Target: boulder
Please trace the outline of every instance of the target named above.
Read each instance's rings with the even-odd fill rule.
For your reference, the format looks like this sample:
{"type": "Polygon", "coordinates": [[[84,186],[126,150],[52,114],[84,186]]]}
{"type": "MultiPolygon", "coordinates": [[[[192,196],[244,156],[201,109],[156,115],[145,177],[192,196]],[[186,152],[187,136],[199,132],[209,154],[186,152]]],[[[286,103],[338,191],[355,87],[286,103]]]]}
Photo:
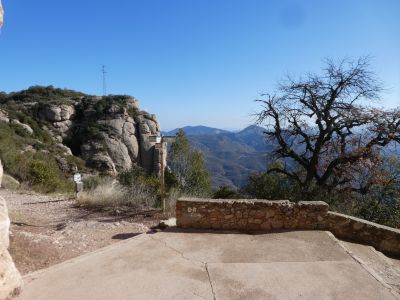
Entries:
{"type": "Polygon", "coordinates": [[[7,206],[4,198],[0,196],[0,299],[11,299],[17,296],[20,292],[22,285],[22,279],[20,274],[16,268],[14,263],[8,251],[9,243],[9,236],[10,220],[8,214],[7,206]]]}
{"type": "Polygon", "coordinates": [[[122,134],[122,140],[123,142],[126,146],[128,150],[131,160],[136,163],[138,161],[139,149],[138,141],[136,135],[136,131],[135,124],[132,122],[125,122],[123,127],[122,134]]]}
{"type": "Polygon", "coordinates": [[[61,137],[66,137],[67,135],[68,130],[70,129],[72,125],[72,121],[70,120],[66,120],[62,121],[53,123],[53,125],[55,129],[56,133],[61,135],[61,137]]]}
{"type": "Polygon", "coordinates": [[[62,105],[48,104],[40,107],[38,112],[40,118],[50,122],[59,122],[63,121],[70,120],[74,113],[75,113],[75,109],[73,105],[61,104],[62,105]]]}
{"type": "Polygon", "coordinates": [[[61,150],[64,155],[72,155],[72,152],[70,148],[61,143],[60,143],[56,145],[58,149],[59,148],[61,150]]]}
{"type": "Polygon", "coordinates": [[[61,121],[63,121],[70,120],[73,116],[75,114],[75,110],[74,106],[70,105],[61,105],[60,108],[60,117],[61,121]]]}
{"type": "Polygon", "coordinates": [[[132,166],[132,161],[127,147],[123,142],[122,140],[114,138],[108,137],[105,138],[105,142],[107,149],[107,151],[109,156],[113,162],[117,171],[124,171],[129,170],[132,166]]]}
{"type": "Polygon", "coordinates": [[[18,180],[11,176],[7,174],[3,174],[2,185],[0,186],[6,189],[14,190],[19,188],[20,187],[20,183],[18,180]]]}
{"type": "Polygon", "coordinates": [[[117,175],[117,171],[116,170],[115,165],[112,160],[108,155],[102,153],[98,153],[91,156],[88,160],[88,165],[100,171],[101,172],[108,174],[112,176],[116,176],[117,175]]]}
{"type": "Polygon", "coordinates": [[[113,119],[99,120],[98,123],[103,125],[110,129],[110,132],[116,135],[121,136],[122,136],[123,130],[124,125],[126,121],[123,119],[121,118],[117,118],[119,119],[113,119]]]}
{"type": "Polygon", "coordinates": [[[14,119],[9,122],[12,124],[13,124],[17,125],[21,127],[28,133],[32,135],[34,132],[32,128],[28,125],[20,122],[19,120],[14,119]]]}
{"type": "Polygon", "coordinates": [[[10,120],[9,119],[7,112],[6,112],[2,110],[0,110],[0,121],[2,122],[9,123],[10,120]]]}
{"type": "Polygon", "coordinates": [[[139,111],[140,109],[139,103],[135,98],[131,97],[129,97],[127,101],[127,104],[128,108],[129,108],[135,111],[139,111]]]}

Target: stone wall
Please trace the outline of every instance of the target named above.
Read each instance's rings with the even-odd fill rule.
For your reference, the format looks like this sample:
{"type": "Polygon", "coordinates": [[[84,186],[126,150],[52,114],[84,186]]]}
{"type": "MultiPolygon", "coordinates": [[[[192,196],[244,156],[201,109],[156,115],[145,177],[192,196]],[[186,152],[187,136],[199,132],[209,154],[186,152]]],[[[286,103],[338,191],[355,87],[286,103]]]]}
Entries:
{"type": "Polygon", "coordinates": [[[336,237],[370,245],[387,254],[400,257],[400,230],[392,228],[349,216],[328,211],[329,207],[324,201],[310,201],[294,203],[287,200],[274,201],[260,200],[225,200],[182,198],[177,201],[176,210],[177,226],[183,228],[236,230],[245,231],[297,230],[311,230],[315,229],[331,231],[336,237]]]}
{"type": "Polygon", "coordinates": [[[400,230],[374,223],[361,219],[333,212],[328,212],[325,221],[325,227],[337,237],[343,239],[357,242],[370,245],[374,247],[378,250],[384,253],[400,257],[400,230]]]}
{"type": "Polygon", "coordinates": [[[233,230],[265,230],[294,229],[321,229],[325,223],[323,223],[328,211],[328,205],[322,201],[310,202],[302,202],[294,203],[287,200],[274,201],[258,200],[214,200],[186,198],[182,198],[177,201],[176,212],[178,226],[184,228],[218,229],[233,230]]]}
{"type": "Polygon", "coordinates": [[[7,207],[4,198],[0,197],[0,299],[11,299],[19,294],[22,284],[22,279],[19,272],[16,268],[12,259],[8,251],[9,243],[9,231],[10,221],[8,215],[7,207]]]}

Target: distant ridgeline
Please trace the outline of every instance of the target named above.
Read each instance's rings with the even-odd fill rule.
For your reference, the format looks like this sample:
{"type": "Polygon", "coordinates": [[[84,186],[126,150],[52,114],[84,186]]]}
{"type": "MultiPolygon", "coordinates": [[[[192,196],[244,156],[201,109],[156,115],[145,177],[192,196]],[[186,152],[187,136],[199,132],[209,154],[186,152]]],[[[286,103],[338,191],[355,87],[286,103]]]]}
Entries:
{"type": "MultiPolygon", "coordinates": [[[[182,128],[186,134],[192,146],[202,152],[205,158],[206,165],[212,179],[212,184],[215,189],[220,186],[241,187],[247,183],[249,175],[255,172],[265,172],[268,164],[268,155],[272,150],[274,145],[267,142],[263,133],[264,129],[261,127],[252,125],[238,132],[232,132],[225,130],[203,126],[188,126],[182,128]]],[[[178,130],[176,129],[166,133],[169,135],[175,134],[178,130]]]]}
{"type": "MultiPolygon", "coordinates": [[[[141,166],[150,173],[159,173],[161,160],[159,150],[155,148],[155,143],[149,141],[149,136],[159,134],[160,130],[156,116],[140,110],[138,101],[130,96],[113,96],[97,97],[70,90],[36,86],[22,91],[8,94],[0,93],[0,143],[3,148],[7,138],[18,153],[31,153],[48,155],[49,159],[55,159],[61,170],[65,173],[73,173],[78,169],[84,168],[88,171],[97,171],[104,174],[115,175],[119,172],[130,169],[134,165],[141,166]]],[[[7,149],[0,149],[0,153],[5,163],[11,158],[5,153],[7,149]]]]}
{"type": "MultiPolygon", "coordinates": [[[[264,133],[265,129],[258,126],[253,125],[237,132],[233,132],[225,130],[203,126],[187,126],[182,128],[186,134],[192,146],[203,153],[207,167],[212,179],[212,184],[215,189],[221,186],[227,186],[240,188],[247,184],[249,175],[253,173],[264,173],[272,161],[272,152],[276,145],[274,141],[268,141],[264,133]]],[[[384,155],[400,155],[400,147],[394,145],[389,145],[384,150],[384,155]]],[[[294,162],[289,159],[284,162],[289,166],[294,166],[294,162]]],[[[164,134],[173,135],[180,129],[175,129],[164,134]]],[[[294,142],[294,147],[304,147],[303,144],[294,142]]]]}

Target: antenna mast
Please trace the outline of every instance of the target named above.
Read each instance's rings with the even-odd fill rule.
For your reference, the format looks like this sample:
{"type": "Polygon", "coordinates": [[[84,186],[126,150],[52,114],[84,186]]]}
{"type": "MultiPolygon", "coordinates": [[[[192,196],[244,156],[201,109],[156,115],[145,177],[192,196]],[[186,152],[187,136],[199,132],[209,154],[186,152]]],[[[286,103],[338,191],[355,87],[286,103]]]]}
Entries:
{"type": "Polygon", "coordinates": [[[104,65],[102,65],[102,69],[101,72],[102,70],[103,80],[103,96],[106,96],[106,72],[107,74],[106,70],[106,66],[104,65]]]}

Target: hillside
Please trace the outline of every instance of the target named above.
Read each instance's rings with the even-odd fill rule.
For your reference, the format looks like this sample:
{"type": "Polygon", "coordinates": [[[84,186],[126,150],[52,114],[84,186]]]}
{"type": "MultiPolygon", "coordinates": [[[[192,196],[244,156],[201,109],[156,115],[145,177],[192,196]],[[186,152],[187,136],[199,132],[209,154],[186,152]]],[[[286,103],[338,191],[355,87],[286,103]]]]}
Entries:
{"type": "Polygon", "coordinates": [[[36,86],[22,91],[8,94],[0,92],[0,157],[3,162],[5,171],[30,186],[40,186],[54,181],[53,186],[49,190],[71,189],[71,182],[67,180],[76,171],[93,174],[104,174],[115,175],[136,165],[143,167],[149,173],[158,172],[160,165],[160,156],[153,143],[149,141],[149,136],[159,134],[160,130],[156,116],[140,110],[138,101],[134,97],[123,95],[100,97],[88,95],[80,92],[51,87],[42,87],[36,86]]]}
{"type": "Polygon", "coordinates": [[[164,134],[171,135],[176,135],[177,132],[181,129],[183,129],[186,134],[189,135],[206,135],[223,134],[232,133],[229,131],[200,125],[198,126],[186,126],[182,128],[178,128],[167,132],[164,132],[164,134]]]}
{"type": "MultiPolygon", "coordinates": [[[[252,125],[238,132],[231,132],[203,126],[187,127],[182,128],[185,132],[193,147],[201,151],[205,158],[207,168],[212,178],[212,184],[214,188],[225,185],[238,188],[243,186],[247,182],[248,176],[252,173],[265,171],[267,167],[267,155],[272,149],[272,145],[268,144],[263,133],[263,128],[252,125]]],[[[173,130],[165,134],[171,135],[175,134],[179,129],[173,130]]]]}
{"type": "MultiPolygon", "coordinates": [[[[234,132],[203,126],[188,126],[181,128],[186,134],[192,146],[203,153],[206,163],[207,168],[211,176],[213,189],[222,186],[229,186],[235,188],[239,188],[246,184],[250,174],[258,172],[265,172],[267,168],[270,155],[274,147],[274,144],[266,140],[263,128],[255,125],[251,125],[238,132],[234,132]]],[[[400,147],[394,143],[383,149],[384,156],[400,155],[400,147]]],[[[175,129],[163,134],[170,135],[174,135],[181,129],[175,129]]],[[[304,146],[299,143],[294,143],[296,149],[304,146]]],[[[288,166],[294,165],[292,161],[288,159],[286,162],[288,166]]]]}

